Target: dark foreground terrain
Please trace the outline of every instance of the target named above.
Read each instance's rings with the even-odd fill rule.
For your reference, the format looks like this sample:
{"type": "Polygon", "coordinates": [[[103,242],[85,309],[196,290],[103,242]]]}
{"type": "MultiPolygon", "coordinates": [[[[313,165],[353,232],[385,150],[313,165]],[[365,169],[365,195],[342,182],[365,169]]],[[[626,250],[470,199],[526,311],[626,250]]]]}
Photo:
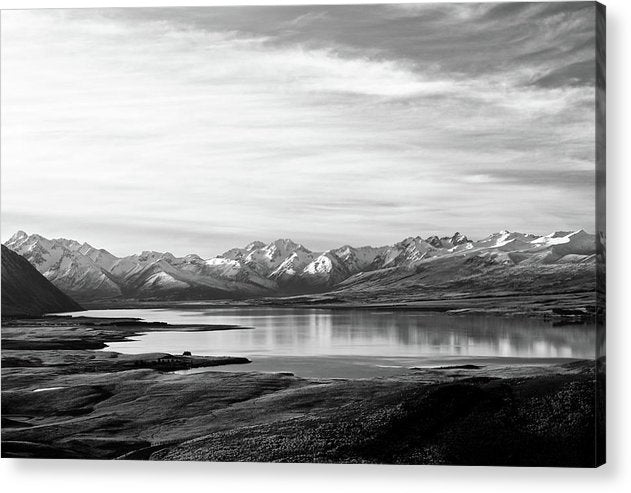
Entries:
{"type": "MultiPolygon", "coordinates": [[[[127,320],[72,319],[58,318],[2,321],[2,457],[104,458],[174,460],[402,463],[409,464],[457,464],[591,467],[599,462],[595,440],[595,362],[583,361],[553,366],[478,367],[474,365],[429,369],[410,369],[395,377],[356,380],[334,379],[305,379],[286,374],[210,372],[181,374],[153,364],[166,355],[128,355],[99,351],[105,341],[118,340],[145,331],[171,329],[175,327],[127,320]]],[[[236,362],[230,358],[193,358],[201,367],[236,362]]],[[[206,327],[176,327],[180,330],[210,330],[206,327]]]]}

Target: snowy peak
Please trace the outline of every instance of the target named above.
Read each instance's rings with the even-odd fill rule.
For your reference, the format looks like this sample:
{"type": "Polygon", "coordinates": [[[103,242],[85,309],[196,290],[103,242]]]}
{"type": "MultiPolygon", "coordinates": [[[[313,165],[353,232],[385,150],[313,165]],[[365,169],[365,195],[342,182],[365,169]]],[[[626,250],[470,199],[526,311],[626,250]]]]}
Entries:
{"type": "Polygon", "coordinates": [[[50,240],[39,235],[18,231],[6,242],[6,246],[25,257],[41,273],[63,291],[80,300],[101,299],[111,297],[129,297],[176,296],[186,299],[191,293],[209,299],[219,293],[222,297],[241,296],[265,296],[322,291],[334,288],[349,279],[355,283],[358,279],[379,278],[390,275],[408,275],[407,271],[422,271],[425,267],[447,265],[465,261],[471,265],[507,268],[514,266],[562,265],[595,262],[596,236],[583,231],[557,231],[541,236],[503,230],[476,242],[459,233],[449,236],[408,237],[393,245],[381,247],[346,245],[323,252],[314,252],[286,237],[265,244],[257,240],[241,248],[234,248],[217,257],[204,259],[193,253],[179,258],[170,253],[146,250],[139,254],[118,258],[106,250],[70,239],[60,238],[50,240]]]}
{"type": "Polygon", "coordinates": [[[25,232],[21,230],[19,230],[4,244],[6,245],[18,243],[28,238],[29,235],[25,232]]]}
{"type": "Polygon", "coordinates": [[[315,259],[315,260],[308,264],[304,270],[304,272],[308,274],[321,275],[328,275],[332,271],[334,263],[336,264],[340,263],[339,259],[330,251],[322,254],[315,259]]]}
{"type": "Polygon", "coordinates": [[[270,279],[274,279],[281,283],[291,281],[304,270],[307,265],[312,262],[316,254],[305,249],[297,249],[282,262],[270,275],[270,279]]]}
{"type": "MultiPolygon", "coordinates": [[[[541,243],[546,242],[549,244],[555,243],[555,240],[561,240],[557,242],[564,242],[564,238],[573,233],[570,231],[555,231],[547,235],[540,237],[533,241],[533,243],[541,243]]],[[[579,230],[582,231],[584,230],[579,230]]]]}
{"type": "Polygon", "coordinates": [[[437,249],[450,248],[454,248],[471,242],[467,237],[457,232],[451,236],[447,236],[439,237],[435,235],[428,237],[425,241],[433,247],[437,249]]]}
{"type": "Polygon", "coordinates": [[[464,235],[463,235],[458,232],[456,232],[451,238],[445,237],[442,238],[443,241],[446,241],[453,247],[469,243],[469,239],[464,235]]]}
{"type": "Polygon", "coordinates": [[[51,248],[52,242],[37,234],[29,235],[20,230],[11,237],[4,245],[15,251],[18,249],[32,248],[39,247],[47,249],[51,248]]]}
{"type": "Polygon", "coordinates": [[[305,267],[301,276],[302,281],[313,287],[322,286],[332,286],[341,282],[352,274],[342,260],[332,251],[326,251],[316,258],[305,267]]]}
{"type": "Polygon", "coordinates": [[[112,263],[117,259],[112,256],[102,254],[87,244],[82,244],[76,241],[62,238],[50,240],[39,235],[26,235],[19,232],[7,242],[6,246],[23,256],[41,273],[50,281],[63,291],[72,295],[77,294],[78,299],[89,297],[104,297],[117,296],[121,294],[120,288],[110,278],[98,262],[102,259],[107,265],[112,263]]]}
{"type": "Polygon", "coordinates": [[[596,236],[588,233],[585,230],[581,229],[573,232],[561,231],[557,231],[545,236],[537,238],[531,241],[532,245],[543,248],[548,248],[556,256],[561,257],[568,255],[590,255],[596,253],[596,236]]]}
{"type": "Polygon", "coordinates": [[[353,274],[365,270],[372,270],[378,266],[380,258],[386,251],[388,247],[376,247],[366,246],[357,248],[347,245],[343,246],[343,247],[333,250],[333,253],[345,264],[347,269],[353,274]]]}
{"type": "Polygon", "coordinates": [[[469,241],[467,237],[458,232],[456,232],[452,237],[451,239],[453,244],[460,244],[465,243],[469,241]]]}
{"type": "Polygon", "coordinates": [[[304,246],[289,239],[279,239],[262,248],[254,251],[260,251],[264,252],[265,257],[272,261],[279,258],[285,259],[296,251],[309,252],[304,246]]]}
{"type": "Polygon", "coordinates": [[[501,231],[490,235],[484,239],[473,243],[474,246],[479,248],[481,247],[494,248],[513,249],[526,248],[537,236],[515,232],[511,232],[507,230],[503,230],[501,231]]]}
{"type": "Polygon", "coordinates": [[[245,251],[250,252],[256,249],[263,248],[266,244],[260,241],[254,241],[245,246],[245,251]]]}
{"type": "Polygon", "coordinates": [[[290,256],[295,252],[311,253],[305,247],[289,239],[278,239],[262,247],[251,250],[244,259],[244,263],[249,266],[254,270],[262,275],[267,276],[271,274],[290,256]]]}
{"type": "Polygon", "coordinates": [[[227,258],[217,257],[206,260],[205,263],[209,270],[214,273],[220,277],[234,278],[238,275],[242,268],[242,264],[237,260],[229,259],[227,258]]]}
{"type": "Polygon", "coordinates": [[[416,237],[409,237],[387,249],[383,255],[383,263],[382,267],[386,268],[395,267],[411,267],[422,260],[432,256],[438,249],[429,242],[418,236],[416,237]]]}
{"type": "Polygon", "coordinates": [[[263,242],[259,241],[254,241],[246,245],[244,248],[235,247],[229,250],[218,256],[234,260],[239,260],[244,258],[253,251],[264,248],[266,246],[263,242]]]}
{"type": "Polygon", "coordinates": [[[588,234],[585,230],[581,229],[576,231],[556,231],[544,236],[532,240],[531,243],[541,245],[547,245],[545,246],[562,244],[583,239],[587,239],[590,240],[596,236],[588,234]]]}

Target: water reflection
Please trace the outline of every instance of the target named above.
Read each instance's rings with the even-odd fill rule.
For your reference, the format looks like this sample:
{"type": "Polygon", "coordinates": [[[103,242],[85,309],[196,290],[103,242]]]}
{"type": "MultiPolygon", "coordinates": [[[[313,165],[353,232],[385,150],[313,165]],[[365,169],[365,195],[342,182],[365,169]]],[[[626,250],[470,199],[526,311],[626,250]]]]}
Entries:
{"type": "Polygon", "coordinates": [[[534,319],[479,316],[454,316],[434,313],[406,311],[333,310],[286,308],[257,308],[239,307],[215,309],[153,309],[89,311],[79,315],[137,317],[150,321],[162,321],[178,324],[225,324],[256,328],[209,332],[154,332],[137,337],[136,341],[110,344],[111,349],[125,353],[151,352],[155,351],[176,352],[190,350],[198,354],[226,354],[252,356],[342,356],[417,357],[457,356],[470,357],[590,358],[595,356],[595,331],[593,325],[577,325],[556,327],[551,323],[534,319]]]}

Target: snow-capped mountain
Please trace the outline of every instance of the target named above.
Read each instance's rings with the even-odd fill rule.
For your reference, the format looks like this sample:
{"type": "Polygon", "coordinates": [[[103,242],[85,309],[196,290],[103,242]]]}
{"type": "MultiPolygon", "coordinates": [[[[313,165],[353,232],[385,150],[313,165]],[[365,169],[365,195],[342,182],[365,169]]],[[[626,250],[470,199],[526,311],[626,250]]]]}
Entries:
{"type": "Polygon", "coordinates": [[[432,236],[427,238],[426,242],[436,248],[446,248],[448,249],[456,247],[460,245],[469,243],[468,238],[457,231],[452,237],[447,236],[439,238],[438,236],[432,236]]]}
{"type": "MultiPolygon", "coordinates": [[[[82,245],[74,240],[61,239],[49,240],[36,234],[30,236],[20,230],[5,243],[7,247],[26,258],[34,267],[56,286],[66,294],[81,293],[83,299],[89,298],[112,297],[121,296],[122,292],[118,284],[89,256],[81,253],[82,245]]],[[[87,244],[83,250],[93,253],[87,244]]],[[[107,251],[102,255],[105,259],[107,251]]]]}
{"type": "Polygon", "coordinates": [[[243,266],[231,270],[228,259],[208,261],[196,255],[189,255],[179,258],[168,252],[144,251],[140,254],[119,258],[102,249],[97,249],[88,244],[62,238],[49,240],[39,235],[29,235],[20,231],[6,242],[6,246],[28,259],[43,275],[64,292],[80,300],[123,298],[224,298],[236,296],[256,296],[268,294],[276,287],[275,283],[243,266]]]}
{"type": "MultiPolygon", "coordinates": [[[[244,259],[244,263],[254,270],[262,275],[268,276],[273,272],[291,255],[297,251],[307,254],[312,253],[303,246],[288,239],[279,239],[269,244],[258,248],[253,248],[244,259]]],[[[251,243],[246,249],[252,245],[251,243]]]]}
{"type": "Polygon", "coordinates": [[[413,238],[407,238],[387,249],[383,256],[383,261],[381,266],[385,268],[396,267],[412,267],[417,263],[425,259],[444,252],[443,247],[437,248],[427,241],[418,236],[413,238]]]}
{"type": "Polygon", "coordinates": [[[306,266],[300,275],[300,279],[304,285],[312,288],[325,288],[333,286],[348,278],[352,273],[348,265],[332,251],[326,251],[320,255],[306,266]]]}
{"type": "Polygon", "coordinates": [[[458,232],[452,236],[409,237],[391,246],[375,247],[355,247],[348,245],[322,252],[315,252],[289,239],[279,239],[267,244],[256,240],[242,248],[234,248],[214,258],[204,259],[194,253],[179,258],[168,252],[147,251],[121,258],[85,243],[62,238],[50,240],[36,234],[28,235],[20,230],[5,245],[28,259],[43,275],[64,292],[79,300],[114,298],[156,298],[199,299],[271,296],[330,291],[365,289],[395,290],[405,285],[410,289],[422,289],[426,282],[448,284],[462,278],[473,279],[509,278],[521,271],[522,278],[512,283],[525,282],[524,271],[533,276],[540,272],[563,272],[563,279],[571,279],[573,266],[581,264],[586,270],[595,264],[596,236],[580,231],[559,231],[543,236],[503,231],[474,242],[458,232]]]}
{"type": "Polygon", "coordinates": [[[381,268],[383,263],[382,255],[386,252],[387,247],[373,247],[367,246],[356,248],[349,245],[345,245],[333,250],[328,250],[320,254],[310,254],[311,261],[305,264],[301,272],[297,274],[294,281],[304,291],[322,290],[336,285],[353,275],[360,272],[381,268]]]}
{"type": "Polygon", "coordinates": [[[332,251],[340,261],[341,260],[349,271],[353,274],[361,271],[372,270],[381,267],[381,259],[383,254],[387,251],[387,247],[377,247],[365,246],[356,248],[348,245],[346,245],[332,251]]]}
{"type": "Polygon", "coordinates": [[[280,285],[293,283],[305,269],[305,267],[311,263],[318,254],[310,251],[304,248],[300,248],[291,253],[269,276],[269,278],[277,281],[280,285]]]}
{"type": "Polygon", "coordinates": [[[596,273],[596,237],[581,230],[575,232],[561,231],[542,236],[503,231],[478,241],[465,240],[440,247],[433,239],[409,238],[389,248],[384,259],[384,266],[395,264],[399,267],[376,269],[370,272],[361,272],[348,278],[329,290],[330,295],[341,299],[389,302],[445,298],[464,298],[481,296],[532,295],[550,294],[553,300],[559,293],[594,293],[596,273]]]}
{"type": "Polygon", "coordinates": [[[227,251],[223,253],[220,257],[222,257],[234,260],[240,260],[244,258],[252,252],[252,251],[260,249],[265,247],[265,243],[258,241],[254,241],[247,245],[243,248],[234,248],[227,251]]]}
{"type": "Polygon", "coordinates": [[[534,244],[532,242],[538,238],[534,235],[525,234],[503,230],[498,233],[493,234],[482,240],[473,243],[473,248],[489,248],[500,249],[504,251],[511,251],[532,248],[534,244]]]}

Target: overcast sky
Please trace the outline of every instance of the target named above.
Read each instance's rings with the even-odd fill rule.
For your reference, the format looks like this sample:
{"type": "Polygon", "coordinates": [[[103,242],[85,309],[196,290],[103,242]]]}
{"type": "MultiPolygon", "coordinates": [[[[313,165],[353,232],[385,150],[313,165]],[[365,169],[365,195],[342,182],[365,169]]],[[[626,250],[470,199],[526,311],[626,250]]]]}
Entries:
{"type": "Polygon", "coordinates": [[[251,241],[289,237],[317,250],[347,244],[390,244],[408,236],[462,232],[476,239],[502,229],[545,234],[555,229],[594,229],[594,6],[586,2],[550,4],[427,4],[423,5],[3,11],[1,19],[2,105],[1,194],[3,242],[19,229],[49,237],[70,237],[124,255],[147,249],[210,256],[251,241]]]}

